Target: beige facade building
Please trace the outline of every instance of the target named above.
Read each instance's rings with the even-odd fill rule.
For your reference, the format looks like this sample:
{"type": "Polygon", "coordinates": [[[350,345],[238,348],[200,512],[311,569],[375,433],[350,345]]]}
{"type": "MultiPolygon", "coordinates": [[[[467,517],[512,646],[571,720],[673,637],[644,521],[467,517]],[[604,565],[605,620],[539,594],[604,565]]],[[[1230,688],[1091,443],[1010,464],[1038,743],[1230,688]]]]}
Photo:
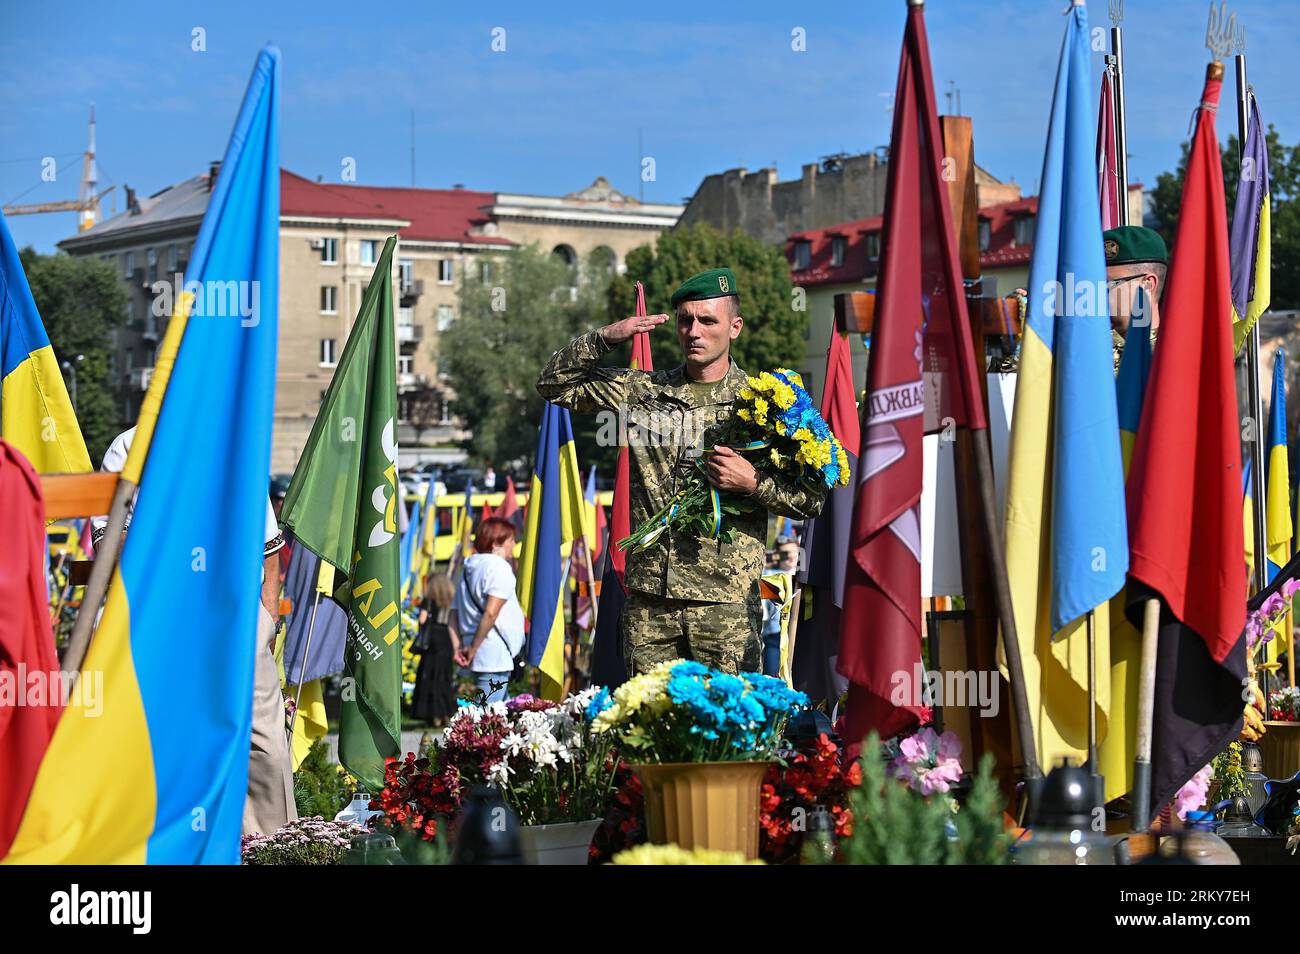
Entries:
{"type": "MultiPolygon", "coordinates": [[[[535,243],[565,259],[580,281],[580,265],[594,253],[621,271],[632,248],[651,243],[659,232],[676,224],[681,206],[642,203],[613,189],[603,177],[579,192],[555,197],[473,191],[376,187],[315,182],[283,170],[281,177],[279,336],[272,473],[291,473],[303,448],[386,239],[395,232],[400,240],[394,259],[401,463],[418,459],[412,416],[420,420],[421,444],[465,437],[464,429],[447,412],[448,394],[438,369],[437,334],[456,319],[458,287],[465,281],[492,282],[492,259],[517,246],[535,243]]],[[[184,272],[219,168],[215,165],[207,172],[143,199],[128,190],[128,210],[59,244],[69,255],[101,257],[118,267],[130,294],[127,314],[115,334],[115,378],[123,428],[136,419],[166,322],[166,311],[158,307],[158,281],[175,283],[184,272]]]]}

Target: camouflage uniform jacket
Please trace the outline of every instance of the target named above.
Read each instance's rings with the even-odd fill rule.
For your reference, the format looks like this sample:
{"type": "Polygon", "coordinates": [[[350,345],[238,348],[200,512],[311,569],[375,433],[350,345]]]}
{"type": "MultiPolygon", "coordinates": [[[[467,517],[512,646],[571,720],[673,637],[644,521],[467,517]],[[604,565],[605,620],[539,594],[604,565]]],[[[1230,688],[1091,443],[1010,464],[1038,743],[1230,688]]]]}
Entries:
{"type": "MultiPolygon", "coordinates": [[[[678,489],[682,477],[695,467],[701,448],[714,446],[720,425],[730,418],[737,393],[747,383],[747,375],[733,361],[727,375],[710,389],[697,387],[686,378],[683,365],[668,371],[647,372],[597,365],[598,360],[611,349],[597,329],[578,337],[553,355],[539,377],[537,389],[546,400],[579,413],[614,412],[597,430],[607,434],[616,420],[619,442],[629,447],[631,524],[634,529],[667,505],[678,489]]],[[[645,551],[628,555],[625,581],[629,588],[667,598],[725,603],[743,603],[756,586],[763,569],[768,511],[797,519],[817,516],[825,500],[825,491],[807,487],[784,477],[776,478],[760,471],[757,488],[752,497],[762,506],[727,519],[734,532],[731,543],[671,530],[645,551]]]]}

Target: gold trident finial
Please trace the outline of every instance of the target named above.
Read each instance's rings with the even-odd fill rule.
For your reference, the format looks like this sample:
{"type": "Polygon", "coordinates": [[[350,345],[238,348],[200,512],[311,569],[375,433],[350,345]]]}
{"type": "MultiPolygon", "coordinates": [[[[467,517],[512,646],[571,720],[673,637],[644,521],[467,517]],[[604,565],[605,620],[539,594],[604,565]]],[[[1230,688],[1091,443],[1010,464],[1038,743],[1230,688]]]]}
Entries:
{"type": "Polygon", "coordinates": [[[1206,36],[1206,46],[1211,52],[1216,62],[1223,60],[1231,53],[1235,42],[1244,48],[1244,27],[1238,35],[1235,11],[1229,15],[1225,0],[1217,8],[1211,0],[1206,36]]]}
{"type": "Polygon", "coordinates": [[[1109,0],[1108,4],[1109,10],[1109,18],[1113,26],[1118,27],[1123,19],[1123,10],[1124,4],[1123,0],[1109,0]]]}

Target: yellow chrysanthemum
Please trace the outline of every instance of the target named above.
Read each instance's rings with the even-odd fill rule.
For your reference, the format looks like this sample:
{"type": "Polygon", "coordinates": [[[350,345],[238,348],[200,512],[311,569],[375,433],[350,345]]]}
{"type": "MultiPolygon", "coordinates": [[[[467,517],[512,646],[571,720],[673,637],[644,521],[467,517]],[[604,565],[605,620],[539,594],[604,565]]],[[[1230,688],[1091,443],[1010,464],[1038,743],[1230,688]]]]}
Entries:
{"type": "Polygon", "coordinates": [[[749,421],[753,418],[750,410],[746,408],[742,408],[735,411],[738,417],[743,420],[749,421]]]}
{"type": "Polygon", "coordinates": [[[748,387],[742,387],[739,392],[739,397],[743,400],[751,400],[755,395],[754,391],[748,387]]]}
{"type": "Polygon", "coordinates": [[[801,427],[796,429],[793,435],[792,435],[794,439],[802,444],[814,439],[812,433],[806,428],[801,427]]]}
{"type": "Polygon", "coordinates": [[[775,428],[778,434],[784,436],[786,435],[787,431],[786,424],[782,421],[779,420],[775,422],[775,428]]]}
{"type": "Polygon", "coordinates": [[[787,456],[782,454],[775,448],[771,448],[769,452],[770,458],[773,464],[779,468],[783,468],[786,464],[788,460],[787,456]]]}
{"type": "Polygon", "coordinates": [[[753,413],[753,421],[761,426],[766,426],[767,422],[766,418],[769,405],[767,401],[760,397],[756,397],[754,402],[753,413]]]}
{"type": "Polygon", "coordinates": [[[776,404],[783,410],[789,409],[795,402],[795,394],[793,389],[788,385],[778,381],[773,390],[773,397],[776,404]]]}
{"type": "Polygon", "coordinates": [[[762,860],[746,860],[744,853],[702,848],[684,849],[675,844],[659,845],[646,843],[623,850],[614,856],[609,863],[613,865],[764,865],[762,860]]]}

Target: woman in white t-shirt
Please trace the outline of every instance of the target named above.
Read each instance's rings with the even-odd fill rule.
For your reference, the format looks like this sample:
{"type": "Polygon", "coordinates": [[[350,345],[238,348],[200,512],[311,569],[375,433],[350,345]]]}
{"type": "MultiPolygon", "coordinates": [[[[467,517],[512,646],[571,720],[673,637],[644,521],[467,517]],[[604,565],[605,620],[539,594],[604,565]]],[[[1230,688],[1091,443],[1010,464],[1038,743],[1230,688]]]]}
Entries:
{"type": "Polygon", "coordinates": [[[476,552],[466,560],[448,624],[463,649],[457,656],[457,662],[473,671],[477,686],[489,702],[504,701],[508,696],[507,686],[514,666],[514,658],[524,645],[524,616],[516,595],[516,578],[510,562],[515,545],[515,527],[509,520],[489,517],[478,525],[474,543],[476,552]]]}

